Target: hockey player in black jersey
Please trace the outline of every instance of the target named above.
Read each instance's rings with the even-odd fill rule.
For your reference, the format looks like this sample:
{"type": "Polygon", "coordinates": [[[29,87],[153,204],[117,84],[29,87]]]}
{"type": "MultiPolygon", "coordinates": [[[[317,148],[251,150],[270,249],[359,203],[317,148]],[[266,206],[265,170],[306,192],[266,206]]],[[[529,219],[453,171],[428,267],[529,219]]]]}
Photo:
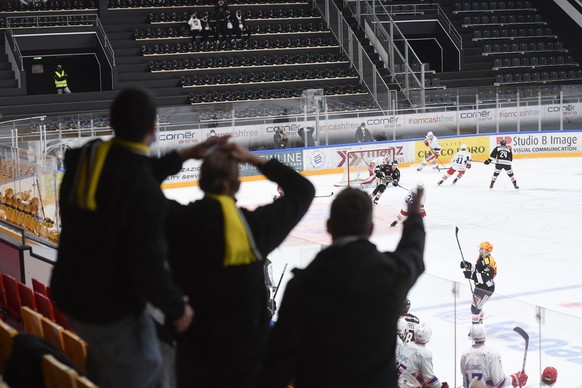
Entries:
{"type": "Polygon", "coordinates": [[[496,180],[502,169],[504,169],[514,185],[515,189],[519,189],[517,182],[512,169],[512,152],[510,148],[506,146],[506,140],[502,139],[499,145],[494,148],[490,155],[489,159],[485,160],[483,163],[487,165],[495,161],[495,170],[492,177],[490,185],[490,189],[492,189],[494,185],[496,180]]]}
{"type": "Polygon", "coordinates": [[[493,245],[487,241],[480,243],[479,256],[474,265],[467,261],[461,261],[460,265],[464,275],[468,279],[473,280],[475,287],[473,293],[471,308],[472,318],[472,324],[482,323],[484,315],[482,311],[484,305],[494,292],[495,288],[494,278],[497,272],[497,265],[491,253],[493,249],[493,245]]]}
{"type": "Polygon", "coordinates": [[[394,186],[398,186],[400,178],[400,171],[397,166],[398,166],[398,161],[388,162],[388,163],[377,166],[374,171],[378,184],[372,193],[370,197],[372,198],[374,204],[377,205],[380,198],[383,193],[386,189],[386,185],[390,183],[394,186]]]}

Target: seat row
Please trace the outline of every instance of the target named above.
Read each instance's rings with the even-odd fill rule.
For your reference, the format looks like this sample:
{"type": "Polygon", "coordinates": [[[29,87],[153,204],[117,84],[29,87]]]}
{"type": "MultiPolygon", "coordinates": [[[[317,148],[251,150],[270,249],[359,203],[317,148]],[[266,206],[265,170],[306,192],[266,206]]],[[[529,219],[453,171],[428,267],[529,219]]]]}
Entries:
{"type": "Polygon", "coordinates": [[[546,24],[543,20],[540,14],[524,13],[519,14],[497,15],[483,15],[467,16],[463,17],[462,26],[465,27],[484,25],[527,24],[546,24]]]}
{"type": "Polygon", "coordinates": [[[303,54],[289,55],[291,54],[277,55],[262,55],[247,57],[237,56],[233,56],[214,58],[197,58],[191,59],[187,58],[183,59],[152,61],[148,64],[149,70],[153,72],[158,71],[178,70],[183,69],[187,70],[198,69],[211,69],[237,67],[260,66],[265,66],[291,64],[326,63],[344,61],[348,59],[342,54],[335,52],[333,53],[323,53],[303,54]]]}
{"type": "Polygon", "coordinates": [[[333,69],[328,68],[324,69],[310,69],[282,71],[239,73],[215,74],[207,74],[188,76],[182,76],[180,82],[183,87],[210,86],[270,82],[279,82],[295,80],[307,80],[331,78],[353,77],[357,75],[356,69],[348,68],[337,68],[333,69]]]}
{"type": "Polygon", "coordinates": [[[11,18],[2,21],[7,27],[14,28],[24,28],[47,27],[58,27],[92,25],[93,21],[89,19],[89,16],[85,15],[70,15],[68,16],[53,16],[33,17],[11,18]]]}
{"type": "Polygon", "coordinates": [[[506,74],[497,74],[495,80],[495,85],[497,86],[507,84],[541,82],[550,82],[573,81],[578,81],[582,80],[582,70],[565,70],[563,71],[550,71],[518,73],[506,74]]]}
{"type": "Polygon", "coordinates": [[[539,27],[535,28],[504,28],[496,29],[498,28],[486,29],[475,29],[473,32],[473,41],[482,40],[493,39],[516,38],[527,38],[550,37],[555,38],[557,37],[549,27],[539,27]]]}
{"type": "Polygon", "coordinates": [[[62,10],[72,10],[93,9],[97,8],[97,0],[61,0],[33,1],[25,2],[18,0],[10,0],[8,1],[4,1],[0,3],[0,11],[11,12],[39,11],[62,10]]]}
{"type": "Polygon", "coordinates": [[[483,55],[486,55],[500,53],[512,53],[514,52],[519,53],[547,51],[552,51],[567,52],[567,50],[563,48],[563,44],[559,41],[539,41],[537,42],[506,43],[498,44],[485,44],[483,55]]]}
{"type": "Polygon", "coordinates": [[[196,42],[169,44],[142,45],[141,49],[142,55],[153,55],[176,54],[202,52],[215,52],[237,50],[262,50],[282,48],[297,48],[320,47],[333,46],[338,44],[331,38],[324,38],[318,37],[314,38],[276,39],[272,41],[268,40],[261,41],[253,40],[247,40],[215,41],[196,43],[196,42]]]}
{"type": "MultiPolygon", "coordinates": [[[[287,18],[320,17],[316,9],[287,9],[287,10],[279,8],[280,9],[260,10],[242,10],[242,15],[246,20],[253,19],[287,18]]],[[[187,23],[192,13],[185,11],[183,12],[166,12],[150,13],[148,19],[150,23],[181,22],[187,23]]],[[[197,11],[198,15],[202,15],[204,13],[198,9],[193,11],[197,11]]]]}
{"type": "MultiPolygon", "coordinates": [[[[216,0],[108,0],[108,7],[112,9],[119,8],[146,8],[169,7],[197,6],[210,5],[214,5],[216,0]]],[[[290,0],[237,0],[237,4],[253,4],[276,3],[290,3],[290,0]]],[[[308,2],[299,0],[292,3],[305,4],[308,2]]]]}
{"type": "Polygon", "coordinates": [[[494,59],[493,70],[505,68],[528,67],[559,66],[567,65],[568,66],[578,66],[578,63],[576,63],[573,56],[569,55],[551,55],[549,56],[536,56],[528,57],[524,56],[501,58],[494,59]]]}
{"type": "Polygon", "coordinates": [[[525,0],[523,1],[492,1],[470,2],[460,2],[454,3],[453,8],[453,13],[476,11],[499,10],[516,10],[533,9],[532,4],[530,0],[525,0]]]}
{"type": "MultiPolygon", "coordinates": [[[[214,102],[239,101],[267,99],[296,98],[300,98],[304,88],[281,88],[267,89],[263,88],[257,89],[247,89],[241,90],[219,92],[217,91],[213,92],[193,93],[189,94],[189,100],[191,104],[214,102]]],[[[365,86],[358,84],[353,85],[342,85],[328,86],[324,87],[324,91],[325,95],[334,95],[357,94],[367,93],[368,91],[365,86]]]]}

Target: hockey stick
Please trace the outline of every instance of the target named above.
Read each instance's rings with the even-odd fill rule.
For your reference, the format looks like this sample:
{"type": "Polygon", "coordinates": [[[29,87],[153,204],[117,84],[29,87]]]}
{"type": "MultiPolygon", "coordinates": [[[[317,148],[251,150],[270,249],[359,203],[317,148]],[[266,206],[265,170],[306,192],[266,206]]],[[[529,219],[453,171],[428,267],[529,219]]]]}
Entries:
{"type": "MultiPolygon", "coordinates": [[[[523,362],[522,369],[521,373],[525,374],[525,368],[527,356],[528,347],[529,343],[529,336],[523,329],[519,327],[515,327],[513,330],[516,332],[521,336],[522,336],[525,341],[525,346],[523,362]]],[[[521,382],[519,386],[520,387],[522,387],[521,382]]]]}
{"type": "MultiPolygon", "coordinates": [[[[435,156],[435,158],[440,165],[441,165],[443,170],[448,169],[440,160],[439,157],[441,155],[437,155],[437,154],[429,145],[429,148],[431,151],[435,156]]],[[[441,171],[441,167],[437,166],[436,166],[439,172],[441,171]]]]}
{"type": "Polygon", "coordinates": [[[288,264],[286,263],[285,262],[284,268],[282,272],[279,280],[277,284],[277,287],[271,299],[274,300],[277,294],[281,283],[283,278],[288,264]]]}
{"type": "Polygon", "coordinates": [[[323,198],[332,197],[334,194],[333,190],[330,194],[324,195],[315,195],[314,198],[323,198]]]}
{"type": "MultiPolygon", "coordinates": [[[[459,249],[461,254],[462,260],[465,264],[470,264],[469,262],[465,260],[459,240],[458,235],[459,229],[456,225],[455,230],[455,235],[459,249]]],[[[467,279],[469,283],[472,295],[474,291],[472,283],[471,284],[471,279],[467,279]]]]}
{"type": "Polygon", "coordinates": [[[399,187],[407,191],[411,191],[410,190],[404,187],[399,184],[396,186],[399,187]]]}

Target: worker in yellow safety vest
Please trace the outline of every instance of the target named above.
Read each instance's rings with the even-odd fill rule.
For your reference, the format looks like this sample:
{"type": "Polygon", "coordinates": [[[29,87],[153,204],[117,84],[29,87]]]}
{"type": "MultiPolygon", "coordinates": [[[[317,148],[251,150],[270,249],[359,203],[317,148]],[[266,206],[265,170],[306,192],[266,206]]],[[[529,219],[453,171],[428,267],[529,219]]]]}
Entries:
{"type": "Polygon", "coordinates": [[[54,73],[54,80],[56,89],[58,94],[62,94],[63,92],[67,94],[68,94],[72,93],[67,84],[67,78],[68,76],[65,71],[62,67],[61,65],[58,65],[54,73]]]}

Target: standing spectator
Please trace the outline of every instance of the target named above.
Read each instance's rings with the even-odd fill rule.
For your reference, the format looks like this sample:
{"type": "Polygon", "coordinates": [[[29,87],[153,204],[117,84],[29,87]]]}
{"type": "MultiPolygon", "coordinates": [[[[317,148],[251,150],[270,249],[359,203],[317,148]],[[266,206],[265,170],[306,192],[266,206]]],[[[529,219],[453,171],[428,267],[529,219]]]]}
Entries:
{"type": "Polygon", "coordinates": [[[276,126],[275,129],[274,137],[274,141],[276,148],[286,148],[288,143],[288,137],[284,131],[284,128],[281,126],[276,126]]]}
{"type": "Polygon", "coordinates": [[[205,12],[202,17],[201,20],[201,27],[202,27],[201,31],[202,39],[204,42],[208,42],[211,34],[212,32],[212,27],[210,23],[209,14],[208,12],[205,12]]]}
{"type": "Polygon", "coordinates": [[[355,134],[355,138],[357,143],[366,142],[370,142],[374,141],[374,140],[370,132],[366,127],[364,122],[363,121],[357,129],[355,134]]]}
{"type": "Polygon", "coordinates": [[[315,146],[315,142],[313,136],[314,131],[315,133],[315,128],[311,127],[307,127],[305,128],[301,128],[298,130],[298,134],[302,140],[303,142],[303,146],[306,147],[310,147],[315,146]]]}
{"type": "MultiPolygon", "coordinates": [[[[425,233],[419,210],[420,202],[415,199],[409,207],[410,217],[405,223],[402,238],[395,252],[381,253],[368,239],[373,230],[372,204],[367,194],[359,189],[346,188],[336,196],[331,206],[327,229],[332,238],[332,245],[320,252],[304,270],[294,270],[294,278],[288,282],[279,311],[278,319],[271,333],[258,388],[284,388],[293,379],[296,387],[397,387],[395,360],[397,323],[403,302],[409,290],[424,270],[423,256],[425,233]]],[[[422,196],[422,188],[416,197],[422,196]]]]}
{"type": "Polygon", "coordinates": [[[544,369],[542,374],[541,377],[541,383],[540,388],[544,388],[553,387],[557,380],[558,373],[556,368],[549,366],[544,369]]]}
{"type": "Polygon", "coordinates": [[[56,68],[54,74],[54,80],[56,89],[58,94],[62,94],[63,92],[70,95],[71,91],[68,86],[68,80],[67,82],[68,75],[59,63],[56,68]]]}
{"type": "Polygon", "coordinates": [[[466,170],[471,168],[471,153],[467,149],[466,144],[461,144],[460,149],[453,157],[451,160],[451,165],[447,171],[443,176],[440,181],[437,182],[437,185],[441,185],[442,183],[456,172],[458,171],[457,177],[453,181],[454,185],[458,180],[462,178],[466,170]]]}
{"type": "Polygon", "coordinates": [[[167,201],[159,185],[167,175],[179,171],[183,161],[189,158],[200,158],[210,146],[223,143],[225,139],[212,139],[193,147],[170,153],[161,159],[151,159],[149,147],[155,138],[156,106],[152,95],[141,89],[129,88],[118,93],[111,107],[111,123],[115,136],[109,141],[95,140],[78,149],[69,150],[65,157],[65,171],[59,198],[62,226],[58,256],[51,278],[51,295],[79,335],[88,343],[90,351],[89,368],[91,378],[102,388],[116,387],[156,387],[159,381],[162,361],[153,322],[145,311],[146,301],[162,311],[167,325],[172,326],[177,333],[185,331],[192,321],[193,312],[187,300],[171,279],[166,260],[166,243],[163,226],[165,221],[167,201]]]}
{"type": "Polygon", "coordinates": [[[231,15],[230,10],[227,9],[224,14],[224,20],[223,33],[227,40],[228,41],[232,40],[234,35],[235,36],[236,36],[236,32],[235,27],[236,25],[238,27],[235,15],[231,15]]]}
{"type": "MultiPolygon", "coordinates": [[[[246,39],[250,38],[251,31],[250,30],[243,15],[241,10],[237,10],[235,14],[235,30],[237,35],[237,39],[241,39],[242,35],[244,35],[246,39]]],[[[285,113],[288,109],[284,109],[285,113]]]]}
{"type": "Polygon", "coordinates": [[[214,17],[216,21],[216,25],[217,29],[216,33],[215,40],[219,40],[224,37],[225,33],[226,21],[226,12],[228,9],[228,5],[225,0],[216,0],[214,7],[214,17]]]}
{"type": "Polygon", "coordinates": [[[417,171],[421,171],[429,162],[433,165],[433,169],[438,169],[437,163],[439,155],[440,155],[441,147],[436,136],[434,136],[433,132],[429,131],[424,139],[423,143],[428,149],[420,165],[417,169],[417,171]]]}
{"type": "Polygon", "coordinates": [[[490,155],[489,159],[485,160],[483,163],[487,165],[495,161],[495,169],[492,178],[491,177],[490,189],[493,189],[496,180],[502,169],[506,171],[507,174],[510,178],[513,184],[515,189],[519,189],[517,182],[512,169],[512,151],[506,144],[506,140],[502,139],[499,145],[494,148],[490,155]]]}
{"type": "Polygon", "coordinates": [[[491,253],[493,249],[493,245],[489,241],[480,242],[479,254],[477,259],[475,265],[467,261],[461,261],[460,265],[465,278],[473,280],[475,287],[473,292],[471,308],[472,318],[472,324],[478,324],[483,323],[484,314],[482,310],[484,305],[495,291],[495,285],[494,278],[497,273],[497,265],[491,253]]]}
{"type": "Polygon", "coordinates": [[[197,41],[198,37],[202,32],[202,23],[198,17],[196,12],[193,12],[189,20],[188,19],[188,23],[193,41],[197,41]]]}
{"type": "Polygon", "coordinates": [[[264,258],[283,241],[307,211],[315,194],[313,185],[294,170],[273,159],[268,161],[253,154],[239,145],[231,144],[230,152],[215,151],[206,157],[201,167],[199,183],[204,195],[202,199],[186,205],[171,201],[167,226],[170,252],[170,264],[177,282],[189,297],[197,315],[191,327],[177,339],[176,364],[178,387],[221,387],[254,388],[259,367],[264,351],[269,321],[264,273],[264,258]],[[280,185],[285,191],[285,196],[252,211],[236,207],[235,196],[239,188],[239,162],[254,165],[269,179],[280,185]],[[194,251],[188,242],[194,237],[200,242],[194,251]]]}
{"type": "Polygon", "coordinates": [[[434,373],[433,369],[432,352],[425,347],[429,341],[432,334],[432,330],[427,324],[423,322],[418,327],[416,331],[415,340],[404,345],[401,350],[397,363],[398,382],[398,386],[402,388],[413,387],[433,387],[431,388],[449,387],[446,382],[441,383],[434,373]]]}
{"type": "Polygon", "coordinates": [[[527,382],[528,376],[522,372],[517,372],[510,376],[505,376],[499,353],[495,350],[485,345],[486,335],[485,327],[481,324],[476,324],[471,327],[469,334],[474,343],[470,349],[463,353],[460,362],[460,367],[463,378],[463,386],[467,388],[473,385],[474,380],[483,380],[488,387],[507,387],[510,383],[513,387],[524,386],[527,382]]]}

